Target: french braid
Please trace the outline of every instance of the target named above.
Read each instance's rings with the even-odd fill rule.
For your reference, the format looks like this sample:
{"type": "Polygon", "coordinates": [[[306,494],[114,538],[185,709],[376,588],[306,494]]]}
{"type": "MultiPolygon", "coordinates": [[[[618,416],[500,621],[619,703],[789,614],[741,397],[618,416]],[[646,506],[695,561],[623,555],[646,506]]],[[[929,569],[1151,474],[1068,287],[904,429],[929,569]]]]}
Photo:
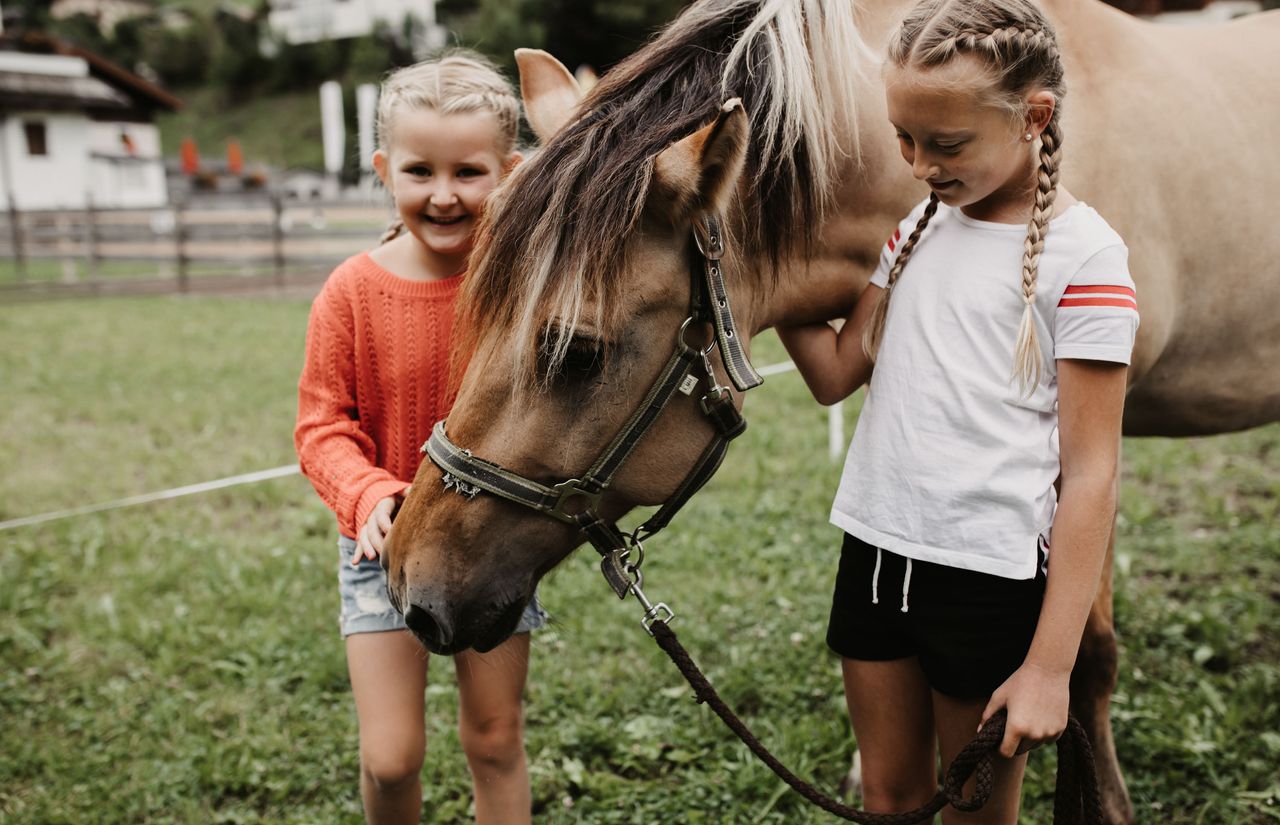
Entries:
{"type": "Polygon", "coordinates": [[[381,237],[379,241],[379,245],[384,244],[396,238],[403,232],[405,225],[402,219],[397,217],[391,221],[381,237]]]}
{"type": "MultiPolygon", "coordinates": [[[[1013,115],[1025,116],[1025,93],[1038,88],[1052,92],[1057,105],[1040,139],[1035,197],[1025,245],[1021,285],[1024,307],[1016,341],[1012,377],[1018,381],[1023,396],[1033,391],[1041,376],[1042,362],[1034,311],[1038,266],[1057,193],[1062,157],[1061,108],[1066,90],[1060,52],[1052,26],[1037,7],[1028,0],[924,0],[910,11],[890,43],[888,59],[898,66],[937,67],[964,53],[981,58],[995,74],[997,90],[1013,115]]],[[[873,356],[883,331],[884,306],[877,306],[863,346],[873,356]]],[[[890,275],[890,288],[909,254],[905,245],[890,275]]],[[[912,237],[917,239],[926,222],[923,218],[912,237]]],[[[887,304],[888,290],[879,304],[887,304]]],[[[935,208],[937,197],[933,197],[929,208],[935,208]]]]}
{"type": "Polygon", "coordinates": [[[887,316],[888,305],[893,289],[923,232],[938,208],[939,200],[936,194],[931,194],[927,205],[913,230],[902,245],[895,261],[889,272],[886,286],[864,331],[862,345],[864,351],[870,359],[875,360],[884,332],[887,316]]]}
{"type": "Polygon", "coordinates": [[[1016,341],[1013,374],[1018,381],[1022,395],[1027,396],[1039,382],[1042,370],[1042,360],[1033,310],[1039,260],[1044,247],[1044,239],[1053,210],[1060,174],[1061,152],[1061,132],[1057,110],[1041,135],[1035,200],[1026,238],[1022,272],[1022,295],[1025,305],[1016,341]]]}
{"type": "Polygon", "coordinates": [[[441,57],[424,61],[396,70],[388,75],[382,85],[377,108],[376,131],[379,146],[385,149],[390,145],[394,116],[401,109],[430,109],[443,114],[454,114],[487,111],[495,115],[499,122],[498,149],[500,155],[505,156],[515,149],[518,133],[520,109],[518,100],[510,84],[487,58],[477,53],[464,50],[455,50],[441,57]]]}

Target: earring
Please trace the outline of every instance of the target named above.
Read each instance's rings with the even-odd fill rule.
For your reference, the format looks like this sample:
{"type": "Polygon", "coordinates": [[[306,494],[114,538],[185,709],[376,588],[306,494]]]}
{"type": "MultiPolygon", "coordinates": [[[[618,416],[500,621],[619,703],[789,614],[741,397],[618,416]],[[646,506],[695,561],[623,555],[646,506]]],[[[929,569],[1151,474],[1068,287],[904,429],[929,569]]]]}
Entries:
{"type": "Polygon", "coordinates": [[[1029,132],[1024,135],[1024,139],[1029,142],[1033,140],[1033,135],[1029,132]]]}

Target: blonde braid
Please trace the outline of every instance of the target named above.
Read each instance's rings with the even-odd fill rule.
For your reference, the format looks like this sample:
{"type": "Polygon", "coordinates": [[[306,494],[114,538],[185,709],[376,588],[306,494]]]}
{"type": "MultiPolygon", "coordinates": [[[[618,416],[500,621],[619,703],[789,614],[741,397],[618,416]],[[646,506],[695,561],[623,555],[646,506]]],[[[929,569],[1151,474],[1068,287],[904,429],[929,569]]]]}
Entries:
{"type": "Polygon", "coordinates": [[[1042,358],[1033,311],[1039,261],[1057,193],[1062,155],[1059,115],[1056,110],[1042,134],[1039,155],[1038,184],[1025,245],[1022,274],[1022,292],[1025,305],[1015,348],[1013,376],[1018,380],[1023,397],[1029,396],[1040,380],[1042,368],[1042,358]]]}
{"type": "Polygon", "coordinates": [[[510,84],[490,61],[480,54],[465,50],[455,50],[442,56],[399,69],[388,75],[382,85],[377,109],[376,130],[379,147],[385,150],[389,149],[394,117],[402,109],[428,109],[444,114],[487,112],[493,114],[498,121],[497,150],[504,156],[514,150],[517,144],[520,112],[519,100],[510,84]]]}
{"type": "Polygon", "coordinates": [[[389,223],[388,227],[384,232],[379,241],[379,245],[385,244],[399,236],[405,227],[404,221],[400,218],[395,218],[389,223]]]}
{"type": "Polygon", "coordinates": [[[887,318],[887,310],[892,291],[924,230],[936,212],[939,204],[938,195],[931,193],[926,207],[912,232],[904,242],[893,265],[890,270],[885,288],[864,330],[862,344],[864,352],[873,362],[876,358],[883,336],[887,318]]]}
{"type": "Polygon", "coordinates": [[[977,52],[984,56],[996,66],[1014,64],[1027,55],[1035,54],[1050,61],[1060,61],[1060,54],[1053,34],[1040,28],[1013,26],[1004,26],[989,30],[969,29],[959,31],[920,51],[918,58],[923,64],[933,66],[940,65],[962,52],[977,52]]]}

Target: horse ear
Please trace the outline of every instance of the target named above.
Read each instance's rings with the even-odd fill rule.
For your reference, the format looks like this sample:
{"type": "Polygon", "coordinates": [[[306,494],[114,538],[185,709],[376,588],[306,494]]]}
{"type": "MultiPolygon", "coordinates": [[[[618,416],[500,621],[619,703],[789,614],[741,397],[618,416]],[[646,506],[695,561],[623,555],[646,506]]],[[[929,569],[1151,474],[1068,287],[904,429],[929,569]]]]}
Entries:
{"type": "Polygon", "coordinates": [[[521,48],[515,51],[520,78],[521,91],[527,119],[535,133],[544,144],[568,122],[582,96],[578,83],[561,62],[545,51],[521,48]]]}
{"type": "Polygon", "coordinates": [[[725,209],[741,174],[746,157],[749,134],[749,122],[740,99],[735,98],[726,102],[713,123],[673,144],[658,155],[655,161],[655,175],[660,189],[669,199],[676,217],[681,218],[699,209],[720,212],[725,209]]]}

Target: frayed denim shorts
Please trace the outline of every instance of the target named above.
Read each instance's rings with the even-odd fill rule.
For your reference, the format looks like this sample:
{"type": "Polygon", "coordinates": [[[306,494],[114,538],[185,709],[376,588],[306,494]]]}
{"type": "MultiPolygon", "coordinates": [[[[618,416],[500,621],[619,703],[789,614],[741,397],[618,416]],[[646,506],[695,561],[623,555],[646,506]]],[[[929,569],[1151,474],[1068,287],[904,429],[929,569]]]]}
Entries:
{"type": "MultiPolygon", "coordinates": [[[[339,624],[343,638],[355,634],[407,629],[402,616],[391,603],[387,594],[387,577],[378,560],[363,558],[357,566],[351,566],[350,561],[356,550],[356,541],[345,536],[339,536],[338,546],[339,560],[338,576],[341,605],[339,624]]],[[[534,597],[526,607],[516,629],[515,633],[525,633],[544,627],[548,616],[542,608],[535,590],[534,597]]]]}

